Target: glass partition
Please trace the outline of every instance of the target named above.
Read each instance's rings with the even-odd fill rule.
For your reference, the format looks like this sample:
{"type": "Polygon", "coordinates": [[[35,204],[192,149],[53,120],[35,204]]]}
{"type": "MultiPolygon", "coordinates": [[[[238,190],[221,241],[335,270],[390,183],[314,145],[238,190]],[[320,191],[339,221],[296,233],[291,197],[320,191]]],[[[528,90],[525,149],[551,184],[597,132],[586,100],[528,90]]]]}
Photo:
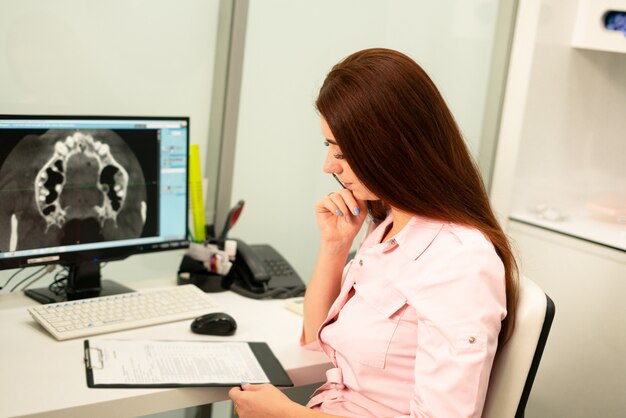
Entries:
{"type": "Polygon", "coordinates": [[[243,198],[247,206],[231,234],[252,243],[270,243],[287,257],[305,280],[309,277],[317,253],[318,237],[313,211],[315,201],[336,187],[334,180],[321,171],[325,153],[317,114],[313,105],[318,90],[327,72],[340,59],[359,49],[381,46],[400,50],[411,56],[426,69],[440,88],[457,119],[474,155],[479,162],[485,181],[489,183],[515,11],[517,2],[473,0],[418,1],[410,0],[387,2],[364,0],[297,2],[285,0],[249,2],[245,35],[245,45],[233,172],[231,205],[243,198]]]}

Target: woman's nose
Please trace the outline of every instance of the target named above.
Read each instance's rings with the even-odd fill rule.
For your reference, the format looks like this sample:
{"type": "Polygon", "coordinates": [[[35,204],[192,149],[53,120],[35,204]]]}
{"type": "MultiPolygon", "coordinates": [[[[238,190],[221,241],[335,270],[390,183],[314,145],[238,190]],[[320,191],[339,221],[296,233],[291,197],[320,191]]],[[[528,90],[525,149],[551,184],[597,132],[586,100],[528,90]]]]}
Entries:
{"type": "Polygon", "coordinates": [[[326,173],[330,174],[335,173],[337,174],[341,172],[341,168],[336,159],[328,152],[325,159],[323,166],[323,171],[326,173]]]}

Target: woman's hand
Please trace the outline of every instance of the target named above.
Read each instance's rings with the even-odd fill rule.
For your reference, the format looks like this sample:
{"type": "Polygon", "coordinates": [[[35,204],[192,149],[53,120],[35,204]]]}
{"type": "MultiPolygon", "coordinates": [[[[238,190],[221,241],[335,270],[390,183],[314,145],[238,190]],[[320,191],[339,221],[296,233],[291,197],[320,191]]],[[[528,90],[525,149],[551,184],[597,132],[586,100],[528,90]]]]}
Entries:
{"type": "Polygon", "coordinates": [[[305,408],[292,401],[276,387],[270,384],[243,384],[242,387],[234,387],[229,391],[229,395],[235,406],[235,413],[242,418],[277,418],[294,417],[298,416],[298,409],[305,408]]]}
{"type": "Polygon", "coordinates": [[[333,302],[337,297],[340,291],[342,275],[351,246],[365,219],[367,212],[365,201],[357,200],[349,189],[344,189],[337,192],[333,192],[317,202],[315,209],[318,226],[321,234],[320,251],[311,277],[307,286],[304,302],[304,315],[303,334],[305,343],[309,343],[317,339],[317,332],[324,321],[333,302]]]}
{"type": "Polygon", "coordinates": [[[318,201],[315,208],[317,222],[321,233],[322,241],[351,243],[359,231],[365,219],[367,213],[365,201],[360,201],[355,198],[350,190],[343,189],[339,191],[331,193],[318,201]]]}

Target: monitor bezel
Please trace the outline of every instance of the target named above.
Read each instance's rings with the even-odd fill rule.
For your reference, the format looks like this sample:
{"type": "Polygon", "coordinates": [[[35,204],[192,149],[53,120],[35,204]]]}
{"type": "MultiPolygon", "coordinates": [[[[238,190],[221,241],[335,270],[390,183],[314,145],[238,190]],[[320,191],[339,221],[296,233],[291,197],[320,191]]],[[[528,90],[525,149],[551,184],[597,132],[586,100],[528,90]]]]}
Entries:
{"type": "MultiPolygon", "coordinates": [[[[54,252],[49,252],[36,256],[30,255],[5,258],[0,258],[0,270],[55,264],[66,266],[122,260],[131,256],[146,253],[182,249],[187,248],[190,242],[188,235],[180,239],[173,239],[157,243],[139,243],[109,247],[99,249],[73,250],[54,252]]],[[[110,115],[64,115],[34,114],[0,114],[0,122],[11,119],[20,120],[26,120],[30,119],[37,120],[86,120],[90,119],[97,120],[112,120],[131,121],[136,120],[157,121],[172,120],[185,121],[187,126],[185,162],[187,175],[187,180],[185,184],[185,194],[189,197],[189,184],[188,180],[189,172],[190,120],[190,116],[110,115]]],[[[189,227],[189,199],[186,199],[185,222],[185,233],[189,227]]]]}

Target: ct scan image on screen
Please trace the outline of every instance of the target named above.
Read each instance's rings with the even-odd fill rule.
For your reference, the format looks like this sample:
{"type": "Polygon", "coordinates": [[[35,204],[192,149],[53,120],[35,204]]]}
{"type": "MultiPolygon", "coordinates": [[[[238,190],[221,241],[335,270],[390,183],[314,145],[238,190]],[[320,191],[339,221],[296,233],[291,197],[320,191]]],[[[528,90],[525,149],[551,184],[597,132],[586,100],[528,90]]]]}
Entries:
{"type": "Polygon", "coordinates": [[[0,149],[0,197],[3,201],[0,207],[0,252],[11,252],[37,248],[58,247],[152,236],[158,235],[159,163],[159,131],[155,129],[3,129],[4,145],[0,149]]]}

